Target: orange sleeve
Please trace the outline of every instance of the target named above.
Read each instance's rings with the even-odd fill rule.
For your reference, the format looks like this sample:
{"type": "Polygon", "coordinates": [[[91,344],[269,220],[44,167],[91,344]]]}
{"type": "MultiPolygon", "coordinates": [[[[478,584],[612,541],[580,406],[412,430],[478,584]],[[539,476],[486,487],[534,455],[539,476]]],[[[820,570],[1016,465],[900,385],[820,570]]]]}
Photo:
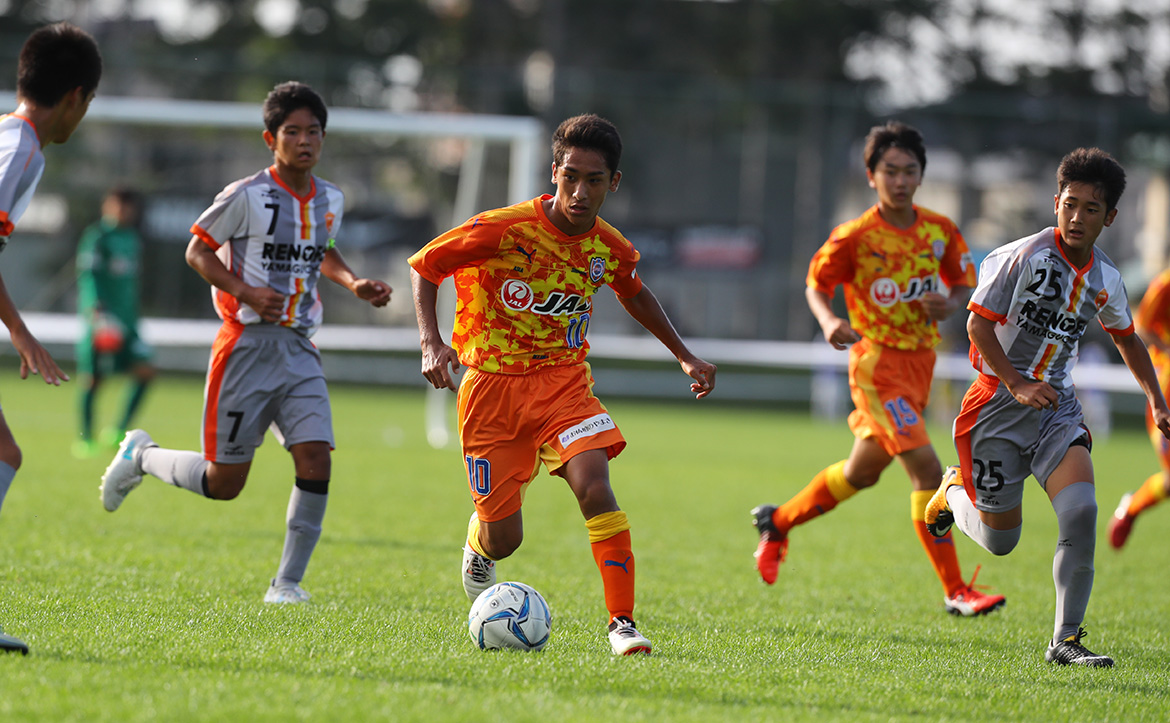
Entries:
{"type": "Polygon", "coordinates": [[[419,275],[437,285],[459,268],[493,256],[500,250],[502,240],[507,232],[507,225],[488,212],[475,217],[435,238],[408,259],[408,263],[419,275]]]}
{"type": "Polygon", "coordinates": [[[619,297],[628,299],[638,294],[644,286],[641,277],[637,274],[636,265],[640,258],[640,254],[627,239],[615,232],[616,237],[610,244],[617,266],[610,286],[619,297]]]}
{"type": "Polygon", "coordinates": [[[1165,271],[1154,278],[1142,299],[1136,314],[1135,321],[1136,326],[1154,333],[1164,339],[1170,337],[1170,294],[1170,271],[1165,271]]]}
{"type": "Polygon", "coordinates": [[[974,288],[977,283],[977,269],[971,257],[970,251],[960,231],[948,218],[947,223],[950,239],[943,257],[940,261],[940,278],[948,287],[963,286],[974,288]]]}
{"type": "Polygon", "coordinates": [[[9,216],[7,212],[3,210],[0,210],[0,237],[8,237],[14,230],[14,224],[9,220],[9,216]]]}
{"type": "Polygon", "coordinates": [[[806,281],[807,286],[832,297],[836,286],[851,282],[855,274],[853,236],[840,233],[840,227],[835,229],[829,239],[820,247],[811,260],[806,281]]]}
{"type": "Polygon", "coordinates": [[[998,314],[972,301],[968,303],[967,308],[972,312],[991,321],[998,323],[1005,321],[1007,317],[1002,314],[998,314]]]}
{"type": "Polygon", "coordinates": [[[196,224],[191,227],[190,232],[195,236],[199,238],[210,247],[214,250],[218,250],[221,246],[210,234],[197,224],[196,224]]]}

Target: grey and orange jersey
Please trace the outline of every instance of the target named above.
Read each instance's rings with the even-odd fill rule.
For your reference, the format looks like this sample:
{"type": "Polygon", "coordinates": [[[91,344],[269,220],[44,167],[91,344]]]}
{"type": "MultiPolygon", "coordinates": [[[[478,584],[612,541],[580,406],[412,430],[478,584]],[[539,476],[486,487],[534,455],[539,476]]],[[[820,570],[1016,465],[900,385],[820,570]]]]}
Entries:
{"type": "MultiPolygon", "coordinates": [[[[1094,248],[1089,262],[1079,270],[1066,258],[1058,243],[1059,229],[1050,227],[1040,232],[997,248],[984,259],[980,268],[979,281],[968,305],[972,312],[997,323],[996,335],[1013,367],[1027,378],[1047,382],[1057,390],[1070,385],[1068,375],[1077,358],[1079,342],[1088,324],[1098,317],[1103,328],[1111,334],[1121,336],[1133,333],[1134,326],[1122,277],[1117,267],[1100,249],[1094,248]]],[[[995,375],[972,343],[970,359],[977,370],[990,375],[995,375]]]]}
{"type": "MultiPolygon", "coordinates": [[[[344,198],[339,188],[323,179],[312,177],[310,192],[300,197],[279,179],[274,166],[256,174],[228,185],[192,226],[191,232],[214,249],[230,271],[250,286],[268,286],[286,296],[286,305],[278,324],[295,329],[306,336],[311,336],[321,324],[322,307],[317,287],[321,262],[332,246],[343,216],[344,198]]],[[[212,294],[217,312],[222,319],[247,324],[262,323],[259,315],[250,307],[223,291],[213,287],[212,294]]]]}
{"type": "Polygon", "coordinates": [[[44,170],[44,158],[36,130],[28,119],[14,114],[0,115],[0,249],[2,249],[28,205],[44,170]]]}

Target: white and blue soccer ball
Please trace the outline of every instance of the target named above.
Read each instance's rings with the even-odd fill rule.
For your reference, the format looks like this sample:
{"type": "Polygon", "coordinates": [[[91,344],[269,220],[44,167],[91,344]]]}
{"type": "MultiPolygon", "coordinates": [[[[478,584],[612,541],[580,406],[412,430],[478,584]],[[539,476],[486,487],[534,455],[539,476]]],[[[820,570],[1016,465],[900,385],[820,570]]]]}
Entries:
{"type": "Polygon", "coordinates": [[[508,648],[527,651],[540,651],[548,642],[551,630],[551,614],[545,599],[533,588],[520,582],[500,582],[483,591],[471,606],[468,621],[469,635],[481,650],[508,648]]]}

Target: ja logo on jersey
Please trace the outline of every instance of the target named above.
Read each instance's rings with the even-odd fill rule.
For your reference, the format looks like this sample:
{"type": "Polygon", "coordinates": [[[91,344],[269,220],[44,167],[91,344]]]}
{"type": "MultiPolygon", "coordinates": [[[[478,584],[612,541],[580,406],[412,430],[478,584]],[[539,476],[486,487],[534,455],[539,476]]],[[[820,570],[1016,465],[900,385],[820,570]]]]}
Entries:
{"type": "Polygon", "coordinates": [[[899,301],[910,302],[921,298],[924,294],[934,291],[936,283],[933,274],[909,279],[905,289],[900,289],[897,282],[888,277],[882,277],[874,280],[870,287],[870,298],[877,305],[883,308],[888,308],[899,301]]]}
{"type": "Polygon", "coordinates": [[[590,298],[575,293],[567,294],[560,291],[553,291],[544,298],[537,301],[535,291],[525,282],[518,279],[508,279],[501,288],[500,297],[505,307],[513,311],[530,311],[539,315],[559,316],[576,314],[589,311],[591,307],[590,298]]]}

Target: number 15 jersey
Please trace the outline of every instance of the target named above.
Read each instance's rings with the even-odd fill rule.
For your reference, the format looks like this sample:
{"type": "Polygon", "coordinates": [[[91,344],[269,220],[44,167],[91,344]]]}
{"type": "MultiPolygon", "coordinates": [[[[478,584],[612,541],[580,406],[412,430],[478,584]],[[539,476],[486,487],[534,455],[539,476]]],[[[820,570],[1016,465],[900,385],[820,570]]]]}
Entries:
{"type": "MultiPolygon", "coordinates": [[[[299,196],[280,179],[274,166],[226,186],[192,226],[191,232],[213,248],[229,270],[251,286],[272,288],[286,296],[286,303],[278,325],[289,327],[308,337],[315,333],[322,320],[322,307],[317,287],[322,259],[333,244],[343,216],[344,198],[339,188],[323,179],[312,177],[310,191],[304,196],[299,196]]],[[[263,323],[253,309],[222,290],[212,287],[212,297],[220,319],[246,324],[263,323]]]]}

